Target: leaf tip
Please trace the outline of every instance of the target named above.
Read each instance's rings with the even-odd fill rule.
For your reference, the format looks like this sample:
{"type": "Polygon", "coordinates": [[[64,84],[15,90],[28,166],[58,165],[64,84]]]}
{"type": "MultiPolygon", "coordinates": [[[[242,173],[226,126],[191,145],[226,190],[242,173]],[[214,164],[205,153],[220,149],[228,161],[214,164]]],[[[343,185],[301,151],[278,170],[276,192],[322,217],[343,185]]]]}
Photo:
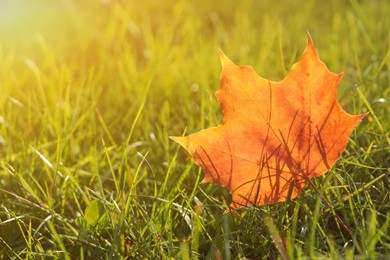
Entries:
{"type": "Polygon", "coordinates": [[[185,137],[171,136],[169,136],[169,140],[170,139],[178,143],[179,143],[182,141],[180,140],[185,138],[185,137]]]}
{"type": "Polygon", "coordinates": [[[219,54],[222,66],[225,67],[229,65],[235,65],[223,52],[220,48],[219,50],[219,54]]]}
{"type": "Polygon", "coordinates": [[[309,32],[307,32],[308,36],[307,41],[307,47],[313,49],[315,52],[315,48],[314,45],[313,40],[309,32]]]}
{"type": "Polygon", "coordinates": [[[370,112],[369,112],[365,112],[365,113],[358,115],[358,116],[361,122],[369,113],[370,115],[370,112]]]}
{"type": "Polygon", "coordinates": [[[183,137],[173,136],[169,136],[169,138],[180,145],[184,148],[187,149],[188,145],[188,137],[183,137]]]}
{"type": "Polygon", "coordinates": [[[320,60],[316,48],[315,48],[313,40],[309,32],[307,32],[308,37],[307,38],[307,44],[305,49],[303,53],[303,57],[307,56],[315,59],[320,60]]]}

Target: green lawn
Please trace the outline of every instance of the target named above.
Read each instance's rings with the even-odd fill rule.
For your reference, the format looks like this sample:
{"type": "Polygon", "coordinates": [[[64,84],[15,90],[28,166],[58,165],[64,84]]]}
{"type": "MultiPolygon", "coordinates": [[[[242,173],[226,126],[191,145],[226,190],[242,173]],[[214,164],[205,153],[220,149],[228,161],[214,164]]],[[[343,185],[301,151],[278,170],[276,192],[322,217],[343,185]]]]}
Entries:
{"type": "Polygon", "coordinates": [[[390,145],[389,105],[390,99],[390,2],[385,0],[359,1],[262,1],[152,0],[132,1],[64,0],[16,1],[0,1],[0,259],[114,259],[127,258],[164,259],[263,259],[287,258],[296,259],[330,258],[361,259],[385,259],[390,256],[390,145]],[[191,133],[221,123],[222,113],[214,93],[219,87],[220,66],[218,47],[236,63],[252,65],[262,77],[281,81],[306,47],[307,33],[311,35],[321,58],[332,72],[345,72],[337,97],[345,110],[352,114],[370,113],[351,135],[349,145],[334,167],[324,176],[313,180],[318,191],[308,185],[299,198],[274,205],[245,208],[232,213],[224,213],[232,198],[227,190],[216,185],[200,183],[204,174],[188,154],[167,137],[191,133]],[[330,202],[331,208],[322,200],[319,192],[330,202]],[[343,228],[337,216],[346,224],[343,228]]]}

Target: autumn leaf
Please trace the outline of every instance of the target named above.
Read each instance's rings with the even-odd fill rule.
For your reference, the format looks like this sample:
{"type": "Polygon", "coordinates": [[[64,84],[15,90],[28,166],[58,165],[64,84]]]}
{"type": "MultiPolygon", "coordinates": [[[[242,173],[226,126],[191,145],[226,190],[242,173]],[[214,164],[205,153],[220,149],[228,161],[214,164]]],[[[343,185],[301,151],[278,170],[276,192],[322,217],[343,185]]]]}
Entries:
{"type": "Polygon", "coordinates": [[[326,66],[319,58],[310,36],[307,45],[300,60],[292,68],[288,75],[280,83],[259,77],[251,66],[237,66],[221,52],[220,56],[223,68],[221,75],[221,87],[216,95],[224,113],[223,124],[183,137],[171,137],[191,154],[196,162],[205,172],[204,182],[214,182],[229,189],[232,194],[231,208],[235,209],[247,206],[277,203],[296,196],[301,193],[309,178],[321,176],[337,161],[347,144],[352,131],[365,115],[351,115],[345,112],[337,101],[337,88],[343,74],[336,74],[329,71],[326,66]]]}

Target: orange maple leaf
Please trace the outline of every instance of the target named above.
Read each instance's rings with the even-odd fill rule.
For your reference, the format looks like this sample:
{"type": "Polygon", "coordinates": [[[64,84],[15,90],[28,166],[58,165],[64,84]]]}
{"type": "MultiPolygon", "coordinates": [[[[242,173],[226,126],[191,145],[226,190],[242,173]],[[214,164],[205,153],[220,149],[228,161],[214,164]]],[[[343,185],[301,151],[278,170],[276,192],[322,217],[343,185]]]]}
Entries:
{"type": "Polygon", "coordinates": [[[205,172],[204,182],[214,182],[229,189],[232,194],[231,210],[247,206],[277,203],[297,196],[303,189],[309,178],[321,176],[335,163],[345,148],[352,131],[365,115],[351,115],[345,112],[337,101],[337,88],[343,74],[336,74],[329,71],[326,66],[319,58],[310,36],[307,46],[300,60],[292,68],[286,78],[279,82],[275,82],[259,77],[251,66],[237,66],[221,52],[220,56],[223,68],[221,75],[221,88],[216,94],[224,114],[223,124],[183,137],[171,137],[191,154],[196,162],[205,172]]]}

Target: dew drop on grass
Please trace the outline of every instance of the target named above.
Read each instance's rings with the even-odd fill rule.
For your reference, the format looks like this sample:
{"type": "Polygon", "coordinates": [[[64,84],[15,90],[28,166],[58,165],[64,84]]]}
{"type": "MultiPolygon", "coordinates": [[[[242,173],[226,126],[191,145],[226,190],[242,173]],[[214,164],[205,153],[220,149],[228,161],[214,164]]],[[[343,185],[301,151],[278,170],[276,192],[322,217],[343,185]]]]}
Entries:
{"type": "Polygon", "coordinates": [[[192,90],[190,91],[197,92],[199,89],[199,85],[195,83],[193,83],[190,88],[192,90]]]}
{"type": "Polygon", "coordinates": [[[3,136],[0,136],[0,144],[2,145],[6,145],[7,143],[3,136]]]}
{"type": "Polygon", "coordinates": [[[385,103],[386,101],[386,99],[384,98],[380,98],[375,100],[374,99],[373,103],[385,103]]]}

